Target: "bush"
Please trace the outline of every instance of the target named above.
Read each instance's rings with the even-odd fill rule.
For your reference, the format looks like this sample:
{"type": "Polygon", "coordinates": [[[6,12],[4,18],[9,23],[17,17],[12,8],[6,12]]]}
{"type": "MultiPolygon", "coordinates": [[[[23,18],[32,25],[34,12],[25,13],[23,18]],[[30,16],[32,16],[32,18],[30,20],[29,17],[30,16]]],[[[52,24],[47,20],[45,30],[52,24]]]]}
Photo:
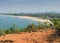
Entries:
{"type": "Polygon", "coordinates": [[[60,31],[60,19],[55,18],[51,21],[54,23],[55,29],[59,29],[60,31]]]}
{"type": "Polygon", "coordinates": [[[36,25],[34,24],[30,24],[32,25],[29,25],[24,29],[29,32],[32,31],[34,31],[32,32],[36,31],[36,25]]]}

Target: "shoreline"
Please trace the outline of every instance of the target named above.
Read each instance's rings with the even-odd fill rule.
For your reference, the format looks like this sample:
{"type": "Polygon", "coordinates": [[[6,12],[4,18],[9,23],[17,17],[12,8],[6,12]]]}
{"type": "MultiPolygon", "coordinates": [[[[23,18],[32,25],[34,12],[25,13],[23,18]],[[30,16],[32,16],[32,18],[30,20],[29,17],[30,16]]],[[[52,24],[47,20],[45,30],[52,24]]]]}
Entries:
{"type": "Polygon", "coordinates": [[[44,19],[37,17],[25,16],[20,16],[8,15],[0,15],[1,16],[6,16],[13,17],[20,18],[32,20],[40,22],[43,22],[41,23],[46,22],[52,24],[54,24],[48,19],[44,19]]]}

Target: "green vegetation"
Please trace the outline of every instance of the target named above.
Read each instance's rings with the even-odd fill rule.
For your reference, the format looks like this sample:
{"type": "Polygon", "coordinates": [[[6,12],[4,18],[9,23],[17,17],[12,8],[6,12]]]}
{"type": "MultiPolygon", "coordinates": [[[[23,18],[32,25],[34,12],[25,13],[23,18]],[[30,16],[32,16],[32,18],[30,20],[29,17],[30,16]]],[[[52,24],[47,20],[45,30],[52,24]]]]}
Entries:
{"type": "Polygon", "coordinates": [[[55,29],[59,29],[60,31],[60,19],[55,18],[53,19],[52,20],[53,24],[54,22],[55,29]]]}
{"type": "Polygon", "coordinates": [[[53,17],[60,18],[60,13],[54,12],[46,12],[44,13],[21,13],[9,14],[3,14],[6,15],[10,15],[21,16],[30,16],[37,17],[41,17],[45,19],[47,18],[50,19],[55,18],[53,17]]]}
{"type": "Polygon", "coordinates": [[[18,28],[14,25],[8,29],[0,30],[0,35],[11,34],[23,32],[35,32],[41,29],[51,28],[46,25],[44,25],[40,24],[36,25],[32,23],[32,24],[29,25],[25,28],[20,29],[22,28],[18,29],[20,28],[18,28]]]}

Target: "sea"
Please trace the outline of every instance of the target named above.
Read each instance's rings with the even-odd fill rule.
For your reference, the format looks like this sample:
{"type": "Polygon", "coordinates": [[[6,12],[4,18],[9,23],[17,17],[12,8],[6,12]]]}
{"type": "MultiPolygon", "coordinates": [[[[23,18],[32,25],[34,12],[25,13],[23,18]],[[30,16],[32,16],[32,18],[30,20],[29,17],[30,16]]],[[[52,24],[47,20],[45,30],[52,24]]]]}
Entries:
{"type": "Polygon", "coordinates": [[[30,24],[35,23],[33,24],[38,24],[40,22],[28,19],[22,18],[13,17],[9,15],[8,16],[6,15],[0,15],[0,29],[2,29],[6,28],[4,29],[12,27],[14,25],[19,28],[24,28],[28,26],[30,24]]]}

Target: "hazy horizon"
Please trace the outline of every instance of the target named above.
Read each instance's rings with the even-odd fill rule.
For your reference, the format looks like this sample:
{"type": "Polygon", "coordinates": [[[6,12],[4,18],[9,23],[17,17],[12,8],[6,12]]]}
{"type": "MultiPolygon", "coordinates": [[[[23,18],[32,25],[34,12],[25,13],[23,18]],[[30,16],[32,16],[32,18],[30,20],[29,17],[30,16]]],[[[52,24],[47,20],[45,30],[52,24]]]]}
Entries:
{"type": "Polygon", "coordinates": [[[59,12],[60,14],[60,7],[59,3],[60,5],[60,0],[0,0],[0,13],[39,13],[46,12],[50,12],[54,11],[55,12],[59,12]]]}

